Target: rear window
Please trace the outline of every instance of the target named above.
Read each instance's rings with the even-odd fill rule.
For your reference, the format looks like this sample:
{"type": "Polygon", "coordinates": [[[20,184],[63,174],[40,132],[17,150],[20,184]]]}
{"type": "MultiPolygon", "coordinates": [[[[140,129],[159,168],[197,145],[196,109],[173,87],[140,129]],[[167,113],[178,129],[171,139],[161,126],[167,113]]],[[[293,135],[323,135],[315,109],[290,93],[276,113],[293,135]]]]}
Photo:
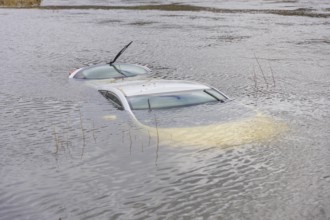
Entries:
{"type": "Polygon", "coordinates": [[[188,106],[202,104],[210,102],[218,102],[218,101],[222,102],[227,98],[221,94],[217,91],[212,89],[205,90],[198,90],[181,92],[161,94],[136,96],[128,97],[129,102],[132,110],[156,109],[172,108],[188,106]]]}
{"type": "Polygon", "coordinates": [[[86,68],[78,72],[75,76],[75,78],[84,79],[107,79],[111,78],[128,77],[139,75],[147,74],[148,72],[149,71],[141,66],[130,64],[116,64],[112,66],[108,65],[98,65],[86,68]]]}

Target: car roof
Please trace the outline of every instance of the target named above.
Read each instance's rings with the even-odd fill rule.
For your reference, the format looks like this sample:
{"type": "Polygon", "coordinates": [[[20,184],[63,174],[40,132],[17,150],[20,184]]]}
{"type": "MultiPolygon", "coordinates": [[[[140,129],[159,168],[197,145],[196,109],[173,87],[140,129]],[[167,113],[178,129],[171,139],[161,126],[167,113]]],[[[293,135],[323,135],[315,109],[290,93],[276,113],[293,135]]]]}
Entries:
{"type": "Polygon", "coordinates": [[[209,89],[210,87],[206,85],[195,82],[179,80],[141,80],[139,81],[134,81],[118,83],[104,85],[98,90],[110,90],[114,88],[119,90],[126,96],[144,95],[162,93],[177,92],[194,90],[198,90],[209,89]]]}

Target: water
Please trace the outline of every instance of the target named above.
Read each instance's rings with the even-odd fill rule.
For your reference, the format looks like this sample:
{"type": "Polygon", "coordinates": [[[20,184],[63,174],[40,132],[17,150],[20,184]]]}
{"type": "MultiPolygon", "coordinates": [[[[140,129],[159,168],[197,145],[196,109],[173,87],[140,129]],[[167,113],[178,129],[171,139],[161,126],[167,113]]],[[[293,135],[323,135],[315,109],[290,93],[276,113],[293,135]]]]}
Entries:
{"type": "MultiPolygon", "coordinates": [[[[330,81],[330,17],[286,16],[259,12],[224,13],[177,11],[101,10],[28,10],[0,9],[0,98],[0,137],[1,143],[0,166],[0,219],[283,219],[330,219],[329,109],[330,81]],[[275,138],[227,147],[201,146],[178,146],[169,142],[158,145],[156,139],[142,133],[124,112],[116,110],[94,89],[83,83],[68,80],[68,72],[76,67],[110,61],[119,49],[131,40],[135,41],[119,61],[146,65],[155,71],[155,78],[196,80],[213,85],[237,101],[254,108],[287,125],[288,130],[275,138]]],[[[221,8],[240,9],[312,9],[321,14],[329,13],[329,3],[322,1],[207,1],[193,1],[193,5],[221,8]]],[[[121,5],[152,4],[148,1],[104,1],[95,2],[100,5],[121,5]]],[[[66,5],[83,4],[76,1],[45,1],[43,5],[66,5]]],[[[86,0],[85,4],[95,4],[86,0]]]]}

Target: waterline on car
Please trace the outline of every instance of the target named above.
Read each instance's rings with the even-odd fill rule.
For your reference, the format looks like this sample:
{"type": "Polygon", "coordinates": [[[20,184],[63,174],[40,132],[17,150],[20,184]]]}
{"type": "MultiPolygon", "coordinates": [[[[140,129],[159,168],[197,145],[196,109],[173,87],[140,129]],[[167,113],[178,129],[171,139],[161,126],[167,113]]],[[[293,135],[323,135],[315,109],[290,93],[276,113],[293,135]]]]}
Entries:
{"type": "Polygon", "coordinates": [[[183,127],[163,128],[148,126],[137,121],[136,123],[143,128],[145,132],[155,138],[159,139],[162,145],[177,146],[183,146],[198,147],[202,148],[211,146],[224,148],[269,140],[289,130],[287,126],[284,122],[274,120],[273,118],[258,113],[255,117],[252,117],[241,120],[237,120],[232,122],[220,123],[202,126],[190,127],[183,127]]]}

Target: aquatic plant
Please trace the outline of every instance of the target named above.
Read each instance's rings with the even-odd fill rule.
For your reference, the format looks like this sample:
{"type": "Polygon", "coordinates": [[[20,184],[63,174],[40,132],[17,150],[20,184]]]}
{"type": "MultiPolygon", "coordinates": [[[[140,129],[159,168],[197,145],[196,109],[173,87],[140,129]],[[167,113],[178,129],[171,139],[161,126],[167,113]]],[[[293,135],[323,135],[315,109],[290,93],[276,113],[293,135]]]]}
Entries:
{"type": "Polygon", "coordinates": [[[42,1],[43,0],[0,0],[0,6],[17,7],[35,6],[40,6],[40,5],[42,1]]]}

